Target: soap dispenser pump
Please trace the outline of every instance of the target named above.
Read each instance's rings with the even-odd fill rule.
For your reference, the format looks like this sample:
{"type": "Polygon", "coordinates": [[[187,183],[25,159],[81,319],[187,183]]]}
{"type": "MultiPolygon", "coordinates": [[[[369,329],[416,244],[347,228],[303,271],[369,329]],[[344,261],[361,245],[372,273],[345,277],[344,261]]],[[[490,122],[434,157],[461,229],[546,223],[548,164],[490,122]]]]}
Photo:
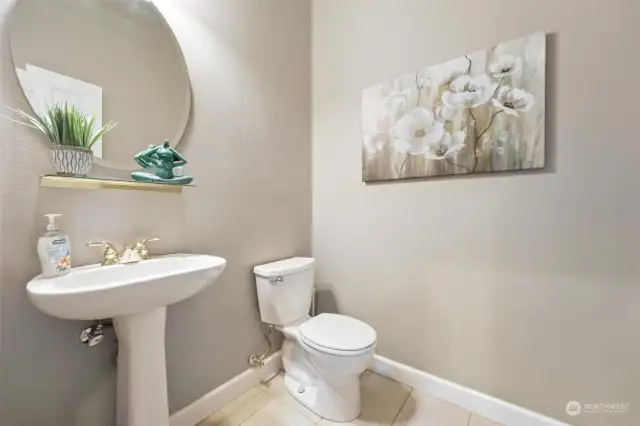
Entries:
{"type": "Polygon", "coordinates": [[[37,248],[42,268],[42,277],[49,278],[63,275],[69,272],[71,268],[71,250],[69,237],[60,233],[56,220],[62,214],[47,214],[48,224],[46,227],[46,234],[39,239],[37,248]]]}

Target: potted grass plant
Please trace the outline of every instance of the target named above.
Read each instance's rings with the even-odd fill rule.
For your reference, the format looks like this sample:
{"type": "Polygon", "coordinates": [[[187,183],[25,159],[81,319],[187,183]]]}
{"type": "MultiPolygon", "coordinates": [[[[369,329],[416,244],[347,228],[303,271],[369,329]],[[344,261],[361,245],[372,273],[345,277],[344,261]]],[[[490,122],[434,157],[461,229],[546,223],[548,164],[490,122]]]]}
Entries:
{"type": "Polygon", "coordinates": [[[32,115],[22,110],[9,107],[9,109],[19,116],[24,121],[14,120],[21,124],[31,127],[46,135],[52,144],[51,151],[52,162],[58,175],[69,176],[84,176],[91,170],[93,154],[91,148],[98,140],[118,124],[111,122],[95,130],[95,117],[82,112],[73,105],[66,103],[57,103],[52,106],[48,106],[42,115],[32,115]]]}

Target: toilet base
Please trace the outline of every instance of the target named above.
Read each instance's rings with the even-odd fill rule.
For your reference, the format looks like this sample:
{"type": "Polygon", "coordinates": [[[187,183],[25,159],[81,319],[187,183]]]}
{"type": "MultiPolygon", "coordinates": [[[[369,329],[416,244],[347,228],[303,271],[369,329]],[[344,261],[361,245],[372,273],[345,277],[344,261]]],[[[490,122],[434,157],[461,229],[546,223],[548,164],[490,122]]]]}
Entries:
{"type": "Polygon", "coordinates": [[[359,376],[347,378],[341,384],[331,383],[321,380],[313,384],[306,384],[298,381],[294,378],[285,374],[284,383],[289,394],[300,403],[321,417],[336,422],[348,423],[356,419],[360,414],[361,406],[359,380],[359,376]]]}
{"type": "Polygon", "coordinates": [[[336,422],[348,423],[354,420],[360,415],[361,407],[360,382],[360,374],[351,374],[338,376],[334,374],[328,374],[316,365],[301,346],[296,342],[286,339],[282,349],[285,374],[284,383],[289,394],[300,403],[321,417],[336,422]]]}

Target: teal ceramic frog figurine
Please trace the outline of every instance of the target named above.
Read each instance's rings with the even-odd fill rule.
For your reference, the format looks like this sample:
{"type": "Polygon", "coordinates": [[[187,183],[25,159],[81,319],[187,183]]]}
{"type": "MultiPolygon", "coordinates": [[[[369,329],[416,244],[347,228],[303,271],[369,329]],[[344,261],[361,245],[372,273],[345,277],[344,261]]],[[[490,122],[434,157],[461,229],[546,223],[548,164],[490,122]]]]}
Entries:
{"type": "Polygon", "coordinates": [[[155,167],[155,174],[146,172],[132,172],[131,175],[133,179],[140,182],[186,185],[192,182],[194,178],[187,176],[177,176],[173,173],[175,168],[187,164],[185,158],[171,146],[167,139],[163,145],[151,145],[145,150],[135,155],[134,160],[144,168],[148,168],[155,167]]]}

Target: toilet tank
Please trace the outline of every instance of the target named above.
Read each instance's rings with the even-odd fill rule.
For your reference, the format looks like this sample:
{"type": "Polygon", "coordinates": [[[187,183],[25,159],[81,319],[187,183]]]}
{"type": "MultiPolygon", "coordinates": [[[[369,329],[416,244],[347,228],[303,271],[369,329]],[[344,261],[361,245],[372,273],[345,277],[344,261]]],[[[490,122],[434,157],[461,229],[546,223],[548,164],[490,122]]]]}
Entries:
{"type": "Polygon", "coordinates": [[[312,300],[314,281],[314,267],[315,259],[298,257],[254,267],[261,320],[265,323],[283,326],[291,324],[308,315],[312,300]]]}

